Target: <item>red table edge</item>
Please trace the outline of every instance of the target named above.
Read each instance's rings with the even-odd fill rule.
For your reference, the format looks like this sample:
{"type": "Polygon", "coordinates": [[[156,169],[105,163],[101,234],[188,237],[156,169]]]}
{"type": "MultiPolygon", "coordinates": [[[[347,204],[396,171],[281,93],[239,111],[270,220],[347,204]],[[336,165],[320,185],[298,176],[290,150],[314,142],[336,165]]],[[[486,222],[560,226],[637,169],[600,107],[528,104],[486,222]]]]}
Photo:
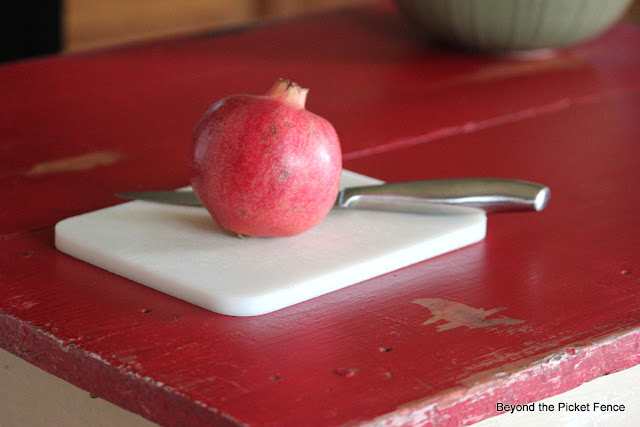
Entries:
{"type": "Polygon", "coordinates": [[[471,376],[462,381],[464,385],[444,391],[428,398],[405,405],[395,412],[375,419],[373,425],[382,421],[395,425],[421,425],[425,420],[436,425],[449,419],[458,419],[460,425],[469,425],[500,414],[497,410],[497,403],[510,404],[526,404],[561,394],[597,378],[628,369],[640,364],[640,331],[630,328],[621,332],[605,334],[598,340],[579,341],[566,346],[561,349],[523,359],[500,368],[490,369],[471,376]],[[554,382],[554,386],[550,386],[550,378],[557,377],[558,372],[562,374],[561,381],[554,382]],[[616,354],[624,357],[615,359],[616,354]],[[470,418],[464,414],[474,414],[470,418]]]}
{"type": "MultiPolygon", "coordinates": [[[[436,424],[447,419],[462,418],[462,424],[474,423],[498,414],[495,403],[520,404],[533,402],[562,393],[604,375],[630,368],[640,363],[640,330],[629,328],[625,331],[601,335],[598,340],[578,341],[564,347],[560,352],[553,350],[476,374],[462,380],[458,386],[401,406],[394,411],[369,420],[359,420],[363,424],[424,425],[436,424]],[[556,375],[558,371],[563,372],[563,380],[550,387],[548,378],[556,375]],[[464,414],[476,414],[469,418],[464,414]],[[620,355],[617,360],[611,355],[620,355]]],[[[36,366],[90,393],[150,420],[165,425],[205,425],[240,426],[243,422],[148,377],[143,377],[124,366],[114,366],[104,358],[58,339],[46,331],[6,313],[0,313],[0,347],[36,366]]]]}

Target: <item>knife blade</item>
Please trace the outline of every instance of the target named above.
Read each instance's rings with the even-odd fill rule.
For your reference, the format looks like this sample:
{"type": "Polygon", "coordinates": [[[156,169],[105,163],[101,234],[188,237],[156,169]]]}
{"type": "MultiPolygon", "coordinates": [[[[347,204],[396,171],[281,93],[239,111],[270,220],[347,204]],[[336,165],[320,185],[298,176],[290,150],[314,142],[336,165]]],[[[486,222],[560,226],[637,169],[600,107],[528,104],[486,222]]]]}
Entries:
{"type": "MultiPolygon", "coordinates": [[[[455,178],[399,182],[346,188],[339,191],[334,207],[406,212],[415,213],[463,213],[480,209],[486,213],[514,211],[541,211],[547,206],[550,196],[550,188],[541,184],[519,180],[500,178],[455,178]]],[[[117,196],[130,199],[181,205],[203,206],[193,191],[146,191],[140,192],[119,193],[117,196]]]]}

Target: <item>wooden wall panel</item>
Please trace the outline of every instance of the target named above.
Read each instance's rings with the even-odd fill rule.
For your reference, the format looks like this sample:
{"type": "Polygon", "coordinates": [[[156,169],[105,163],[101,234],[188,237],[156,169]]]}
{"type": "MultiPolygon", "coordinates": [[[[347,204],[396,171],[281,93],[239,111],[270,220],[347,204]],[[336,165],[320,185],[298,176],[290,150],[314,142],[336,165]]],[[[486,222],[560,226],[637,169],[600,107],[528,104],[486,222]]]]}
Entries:
{"type": "Polygon", "coordinates": [[[365,2],[367,0],[317,0],[304,2],[288,0],[151,0],[64,0],[63,23],[63,43],[65,51],[70,52],[140,41],[153,38],[237,25],[266,17],[285,16],[365,2]]]}

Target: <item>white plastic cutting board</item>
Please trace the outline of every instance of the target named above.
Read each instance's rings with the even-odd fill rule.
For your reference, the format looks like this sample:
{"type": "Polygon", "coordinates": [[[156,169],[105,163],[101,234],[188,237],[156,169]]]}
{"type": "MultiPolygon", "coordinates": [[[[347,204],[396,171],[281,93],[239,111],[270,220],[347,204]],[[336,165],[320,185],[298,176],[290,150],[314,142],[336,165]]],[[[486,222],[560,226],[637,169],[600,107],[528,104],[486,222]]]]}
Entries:
{"type": "MultiPolygon", "coordinates": [[[[335,209],[316,227],[298,236],[281,238],[238,238],[222,231],[213,221],[204,208],[167,205],[141,201],[134,201],[63,220],[55,226],[55,244],[59,250],[72,256],[147,286],[218,313],[239,316],[249,316],[267,313],[307,300],[482,240],[486,231],[486,216],[481,212],[451,215],[423,215],[347,209],[335,209]]],[[[341,186],[350,186],[374,184],[382,181],[343,170],[341,186]]]]}

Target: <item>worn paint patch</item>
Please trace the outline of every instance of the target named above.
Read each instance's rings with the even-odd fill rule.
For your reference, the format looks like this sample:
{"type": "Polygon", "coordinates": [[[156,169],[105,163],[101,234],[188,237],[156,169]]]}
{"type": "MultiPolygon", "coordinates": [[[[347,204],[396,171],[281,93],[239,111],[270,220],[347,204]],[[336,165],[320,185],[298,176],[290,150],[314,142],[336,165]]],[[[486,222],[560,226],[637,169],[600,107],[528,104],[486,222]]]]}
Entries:
{"type": "Polygon", "coordinates": [[[488,317],[506,308],[500,307],[487,310],[471,307],[462,303],[439,298],[422,298],[411,301],[426,308],[431,312],[433,316],[424,322],[424,325],[431,324],[442,321],[447,322],[437,326],[436,330],[439,332],[452,329],[463,326],[470,328],[483,328],[502,325],[513,325],[525,322],[524,320],[514,319],[506,317],[500,317],[488,319],[488,317]]]}
{"type": "Polygon", "coordinates": [[[42,162],[34,165],[25,174],[29,176],[39,176],[47,174],[53,174],[89,170],[97,167],[110,165],[116,162],[122,157],[122,153],[111,151],[99,151],[71,157],[42,162]]]}
{"type": "Polygon", "coordinates": [[[481,68],[475,73],[465,78],[470,82],[479,81],[486,81],[499,80],[540,73],[548,72],[556,70],[567,70],[583,68],[587,66],[587,61],[585,57],[579,55],[565,56],[559,56],[553,51],[537,51],[548,53],[549,57],[539,58],[527,57],[525,53],[513,54],[507,56],[511,61],[492,63],[481,68]]]}

